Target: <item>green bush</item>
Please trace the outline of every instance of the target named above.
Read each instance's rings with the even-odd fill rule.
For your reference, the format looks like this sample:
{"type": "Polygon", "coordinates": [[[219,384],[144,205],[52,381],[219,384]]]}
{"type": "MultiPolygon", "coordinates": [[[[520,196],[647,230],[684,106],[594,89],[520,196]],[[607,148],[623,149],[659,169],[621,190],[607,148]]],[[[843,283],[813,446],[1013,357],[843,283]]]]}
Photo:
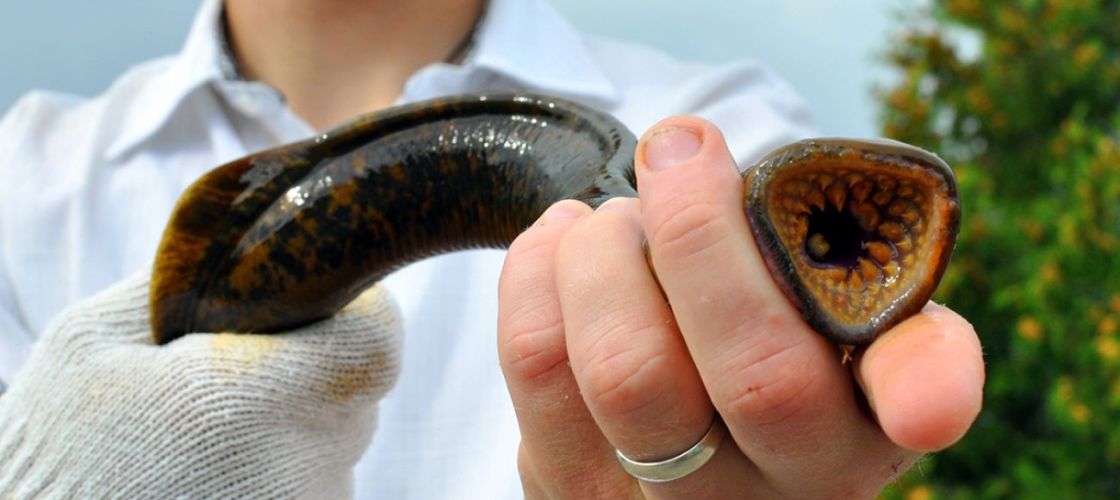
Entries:
{"type": "Polygon", "coordinates": [[[973,498],[1096,498],[1120,496],[1120,1],[1090,0],[934,0],[931,12],[903,17],[904,28],[889,53],[889,61],[899,75],[899,83],[881,92],[884,134],[938,152],[955,167],[961,186],[963,213],[962,232],[955,256],[937,297],[971,320],[983,339],[988,372],[984,411],[962,443],[927,460],[896,484],[887,496],[973,498]],[[963,50],[976,40],[979,50],[963,50]]]}

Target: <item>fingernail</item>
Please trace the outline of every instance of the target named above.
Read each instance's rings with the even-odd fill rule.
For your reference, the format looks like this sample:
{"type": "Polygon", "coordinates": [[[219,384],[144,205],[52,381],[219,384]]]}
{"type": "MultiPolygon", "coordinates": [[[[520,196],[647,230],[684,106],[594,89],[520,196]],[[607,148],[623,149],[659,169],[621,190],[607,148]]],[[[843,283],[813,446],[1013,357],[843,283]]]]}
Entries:
{"type": "Polygon", "coordinates": [[[646,163],[651,170],[665,170],[681,163],[693,157],[699,152],[702,142],[700,137],[695,131],[685,128],[670,127],[654,132],[646,142],[644,149],[646,163]]]}
{"type": "Polygon", "coordinates": [[[539,218],[534,225],[541,225],[551,221],[570,219],[574,219],[580,216],[586,209],[584,205],[578,202],[570,200],[566,200],[552,204],[539,218]]]}
{"type": "Polygon", "coordinates": [[[622,209],[617,207],[624,207],[627,202],[627,198],[612,198],[607,200],[600,205],[595,211],[617,210],[622,209]]]}

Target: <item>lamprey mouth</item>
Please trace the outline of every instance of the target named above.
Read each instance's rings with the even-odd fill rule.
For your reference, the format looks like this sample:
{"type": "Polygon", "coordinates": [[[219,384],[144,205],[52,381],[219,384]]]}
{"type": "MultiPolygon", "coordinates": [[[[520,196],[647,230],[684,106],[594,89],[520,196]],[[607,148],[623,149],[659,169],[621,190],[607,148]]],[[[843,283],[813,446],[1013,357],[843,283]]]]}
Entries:
{"type": "Polygon", "coordinates": [[[930,299],[950,259],[959,225],[959,203],[954,175],[948,165],[931,153],[906,144],[883,140],[859,141],[840,139],[816,139],[794,143],[771,153],[746,175],[745,204],[755,238],[775,280],[792,302],[800,308],[808,323],[821,334],[842,345],[867,344],[885,330],[918,311],[930,299]]]}

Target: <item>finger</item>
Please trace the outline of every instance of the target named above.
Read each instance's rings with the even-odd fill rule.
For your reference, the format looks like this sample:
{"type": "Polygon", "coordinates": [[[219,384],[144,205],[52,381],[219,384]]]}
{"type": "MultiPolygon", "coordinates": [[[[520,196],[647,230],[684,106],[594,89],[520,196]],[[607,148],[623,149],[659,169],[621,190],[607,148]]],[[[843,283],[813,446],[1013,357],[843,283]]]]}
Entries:
{"type": "MultiPolygon", "coordinates": [[[[587,406],[610,443],[628,457],[640,461],[657,461],[676,456],[700,441],[713,421],[714,410],[673,319],[672,314],[649,268],[643,248],[644,239],[637,199],[613,199],[585,218],[564,236],[557,255],[557,280],[573,372],[587,406]]],[[[711,498],[750,493],[752,485],[762,484],[733,446],[727,446],[704,467],[681,479],[663,484],[642,484],[647,493],[672,497],[711,498]]]]}
{"type": "Polygon", "coordinates": [[[604,497],[621,498],[633,485],[612,462],[611,449],[598,429],[581,399],[569,365],[565,337],[565,324],[561,314],[553,271],[557,242],[579,219],[591,211],[587,206],[573,201],[565,201],[552,206],[536,223],[517,238],[510,246],[499,282],[499,357],[518,419],[522,438],[519,465],[527,494],[549,497],[591,498],[604,497]]]}
{"type": "Polygon", "coordinates": [[[948,309],[931,302],[917,315],[906,320],[886,333],[868,348],[857,362],[856,374],[883,430],[890,439],[902,447],[925,452],[943,449],[959,440],[975,420],[982,406],[982,390],[985,374],[980,342],[974,330],[966,320],[948,309]]]}
{"type": "Polygon", "coordinates": [[[636,162],[644,225],[649,236],[653,262],[685,340],[712,401],[723,416],[736,443],[778,489],[791,495],[832,496],[838,491],[874,492],[918,455],[894,446],[856,404],[850,375],[842,365],[836,348],[810,330],[774,282],[756,247],[743,214],[741,179],[720,133],[712,124],[697,118],[677,117],[660,122],[640,141],[636,162]],[[867,474],[845,473],[863,469],[867,474]]]}

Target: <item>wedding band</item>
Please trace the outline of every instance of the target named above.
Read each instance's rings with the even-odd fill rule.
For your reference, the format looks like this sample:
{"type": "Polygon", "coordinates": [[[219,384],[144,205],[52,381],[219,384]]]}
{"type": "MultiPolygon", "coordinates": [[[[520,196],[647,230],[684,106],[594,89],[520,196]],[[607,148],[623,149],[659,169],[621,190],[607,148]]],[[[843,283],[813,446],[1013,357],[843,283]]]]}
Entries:
{"type": "Polygon", "coordinates": [[[699,469],[709,461],[716,452],[726,433],[726,428],[717,414],[713,419],[712,423],[706,434],[694,445],[677,456],[656,462],[640,462],[627,457],[620,451],[616,449],[616,457],[626,472],[639,480],[651,483],[663,483],[673,481],[689,475],[699,469]]]}

